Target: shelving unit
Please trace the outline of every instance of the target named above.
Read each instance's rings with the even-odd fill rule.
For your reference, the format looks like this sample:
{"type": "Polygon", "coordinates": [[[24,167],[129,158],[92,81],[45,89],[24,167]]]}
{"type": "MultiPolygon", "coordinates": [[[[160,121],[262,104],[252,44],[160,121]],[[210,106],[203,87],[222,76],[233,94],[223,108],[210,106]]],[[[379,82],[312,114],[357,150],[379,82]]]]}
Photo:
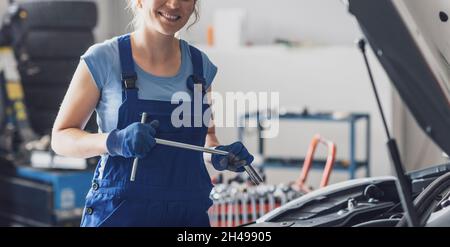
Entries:
{"type": "MultiPolygon", "coordinates": [[[[306,113],[287,113],[279,115],[279,121],[317,121],[333,123],[347,123],[349,130],[349,160],[336,160],[335,162],[334,171],[341,172],[348,172],[350,179],[355,179],[357,170],[364,168],[366,172],[365,175],[371,177],[369,160],[370,162],[371,137],[370,128],[371,130],[370,116],[369,114],[361,113],[349,113],[344,115],[338,116],[332,113],[304,114],[306,113]],[[361,160],[357,160],[356,155],[356,124],[360,121],[366,121],[365,142],[365,159],[361,160]]],[[[297,159],[278,157],[273,157],[265,155],[265,140],[262,136],[263,126],[262,122],[265,121],[270,120],[270,116],[266,116],[257,112],[243,115],[240,119],[241,123],[250,119],[256,119],[257,123],[258,149],[259,156],[263,157],[263,167],[297,167],[304,162],[304,159],[297,159]]],[[[313,164],[313,169],[323,169],[326,160],[315,160],[313,164]]],[[[243,141],[246,127],[239,127],[239,140],[243,141]]],[[[240,126],[245,126],[244,124],[240,124],[240,126]]]]}

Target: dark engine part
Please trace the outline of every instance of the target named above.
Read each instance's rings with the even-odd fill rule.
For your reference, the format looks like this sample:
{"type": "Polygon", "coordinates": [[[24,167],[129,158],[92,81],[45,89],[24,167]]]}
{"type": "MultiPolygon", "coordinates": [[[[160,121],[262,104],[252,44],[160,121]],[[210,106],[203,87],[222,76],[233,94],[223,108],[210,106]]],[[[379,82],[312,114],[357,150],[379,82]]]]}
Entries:
{"type": "MultiPolygon", "coordinates": [[[[348,227],[384,227],[401,226],[406,223],[402,207],[397,192],[396,179],[392,177],[383,177],[379,178],[367,178],[348,181],[332,185],[305,195],[273,211],[259,219],[256,223],[248,226],[253,227],[267,226],[272,227],[310,227],[314,226],[335,227],[341,226],[348,227]]],[[[412,195],[415,199],[415,205],[421,220],[421,225],[438,226],[446,226],[450,225],[450,173],[450,163],[439,166],[409,173],[408,176],[415,187],[412,195]]]]}
{"type": "Polygon", "coordinates": [[[368,219],[375,220],[393,217],[400,212],[399,202],[394,177],[386,177],[385,178],[363,179],[354,180],[332,185],[305,195],[261,218],[257,222],[254,226],[306,227],[319,226],[352,226],[369,221],[368,219]]]}

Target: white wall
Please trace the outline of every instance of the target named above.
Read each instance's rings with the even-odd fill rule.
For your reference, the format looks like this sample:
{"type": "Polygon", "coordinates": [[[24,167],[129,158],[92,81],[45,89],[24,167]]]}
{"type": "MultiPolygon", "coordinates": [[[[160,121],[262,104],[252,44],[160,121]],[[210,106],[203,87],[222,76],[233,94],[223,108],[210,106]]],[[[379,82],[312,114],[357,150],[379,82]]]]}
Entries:
{"type": "MultiPolygon", "coordinates": [[[[188,31],[183,33],[183,38],[196,43],[206,43],[206,27],[212,24],[215,10],[221,8],[243,8],[248,12],[247,32],[247,41],[257,44],[270,44],[277,38],[334,45],[339,44],[351,44],[356,37],[360,36],[359,31],[352,17],[348,14],[345,6],[338,0],[278,0],[274,8],[274,1],[268,0],[200,0],[200,20],[188,31]]],[[[99,24],[96,32],[97,40],[101,41],[128,31],[131,14],[125,10],[126,0],[91,0],[97,2],[99,9],[99,24]]],[[[8,3],[4,0],[0,2],[0,14],[8,3]]]]}
{"type": "Polygon", "coordinates": [[[277,38],[301,41],[310,41],[323,44],[350,44],[358,35],[359,31],[345,6],[338,0],[234,0],[200,0],[201,4],[200,19],[199,23],[192,27],[188,35],[188,39],[203,44],[206,40],[206,32],[207,26],[213,24],[213,17],[216,10],[222,8],[242,8],[246,10],[248,18],[247,29],[247,41],[258,44],[268,44],[273,42],[277,38]]]}
{"type": "MultiPolygon", "coordinates": [[[[247,12],[247,41],[256,44],[270,44],[277,38],[300,41],[308,41],[323,44],[351,44],[355,38],[359,36],[359,31],[352,17],[347,11],[346,7],[338,0],[263,0],[200,0],[200,20],[187,32],[183,33],[183,38],[195,43],[206,43],[206,32],[208,25],[213,25],[214,14],[217,9],[226,8],[244,8],[247,12]]],[[[123,29],[130,20],[130,14],[123,10],[126,1],[116,0],[107,1],[110,8],[111,24],[119,28],[123,29]],[[108,3],[113,2],[119,3],[117,5],[108,3]]],[[[111,33],[117,33],[117,29],[111,33]]],[[[122,34],[122,29],[118,32],[122,34]]]]}
{"type": "MultiPolygon", "coordinates": [[[[386,139],[375,101],[361,55],[356,47],[348,46],[328,46],[324,47],[290,49],[281,47],[259,47],[224,50],[212,48],[203,48],[212,60],[219,68],[219,72],[214,83],[214,90],[221,93],[237,91],[248,92],[254,91],[259,92],[275,91],[280,92],[281,105],[290,108],[300,109],[307,106],[311,112],[318,111],[339,111],[366,112],[372,115],[372,132],[371,167],[374,175],[385,175],[390,174],[390,165],[385,146],[386,139]]],[[[267,141],[267,154],[289,157],[304,157],[310,141],[314,134],[319,133],[337,143],[339,159],[349,159],[348,125],[312,122],[288,123],[284,122],[281,125],[280,137],[267,141]]],[[[374,72],[389,122],[391,122],[391,88],[389,80],[372,53],[370,57],[374,72]]],[[[221,141],[228,143],[235,141],[237,137],[237,131],[233,128],[219,128],[217,132],[221,141]]],[[[363,158],[365,154],[364,146],[364,125],[358,125],[357,156],[363,158]]],[[[255,143],[256,137],[253,133],[247,139],[247,144],[253,153],[257,151],[255,143]]],[[[348,177],[337,176],[342,180],[348,177]]],[[[294,176],[299,176],[297,171],[294,176]]]]}
{"type": "Polygon", "coordinates": [[[0,2],[0,16],[2,16],[5,12],[8,5],[8,2],[5,0],[1,1],[0,2]]]}
{"type": "Polygon", "coordinates": [[[129,13],[124,9],[126,0],[93,0],[97,3],[99,11],[99,21],[98,26],[95,32],[97,40],[100,42],[106,39],[123,34],[128,26],[128,20],[126,21],[123,19],[129,17],[129,13]]]}

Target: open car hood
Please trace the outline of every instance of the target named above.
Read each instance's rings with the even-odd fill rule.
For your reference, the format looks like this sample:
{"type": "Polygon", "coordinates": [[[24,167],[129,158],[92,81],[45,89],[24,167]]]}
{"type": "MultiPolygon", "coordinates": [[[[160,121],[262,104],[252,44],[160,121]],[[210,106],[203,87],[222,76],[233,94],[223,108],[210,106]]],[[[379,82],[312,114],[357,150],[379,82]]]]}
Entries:
{"type": "Polygon", "coordinates": [[[421,127],[443,151],[450,154],[450,20],[450,0],[348,0],[349,10],[357,19],[364,34],[403,100],[410,110],[421,127]]]}

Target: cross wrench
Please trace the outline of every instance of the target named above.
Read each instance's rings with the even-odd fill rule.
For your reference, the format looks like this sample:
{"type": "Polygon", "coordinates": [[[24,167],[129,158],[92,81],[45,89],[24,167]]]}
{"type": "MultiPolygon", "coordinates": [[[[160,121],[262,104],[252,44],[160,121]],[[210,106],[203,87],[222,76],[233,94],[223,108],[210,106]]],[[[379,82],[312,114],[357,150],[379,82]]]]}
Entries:
{"type": "MultiPolygon", "coordinates": [[[[185,149],[202,152],[206,153],[222,155],[227,156],[229,155],[229,152],[203,147],[193,145],[182,143],[172,141],[164,140],[156,138],[156,143],[162,145],[168,146],[185,149]]],[[[244,166],[245,171],[247,172],[250,178],[255,185],[258,185],[263,182],[262,178],[259,175],[253,167],[253,166],[249,165],[248,166],[244,166]]]]}
{"type": "MultiPolygon", "coordinates": [[[[174,147],[179,148],[207,153],[228,156],[230,152],[203,147],[193,145],[177,142],[159,139],[155,138],[157,144],[174,147]]],[[[258,174],[251,164],[243,167],[248,174],[250,178],[255,185],[258,185],[263,182],[262,178],[258,174]]],[[[137,158],[134,160],[132,172],[131,181],[134,181],[136,173],[138,162],[137,158]]],[[[141,123],[145,123],[147,120],[147,113],[142,113],[141,123]]]]}

